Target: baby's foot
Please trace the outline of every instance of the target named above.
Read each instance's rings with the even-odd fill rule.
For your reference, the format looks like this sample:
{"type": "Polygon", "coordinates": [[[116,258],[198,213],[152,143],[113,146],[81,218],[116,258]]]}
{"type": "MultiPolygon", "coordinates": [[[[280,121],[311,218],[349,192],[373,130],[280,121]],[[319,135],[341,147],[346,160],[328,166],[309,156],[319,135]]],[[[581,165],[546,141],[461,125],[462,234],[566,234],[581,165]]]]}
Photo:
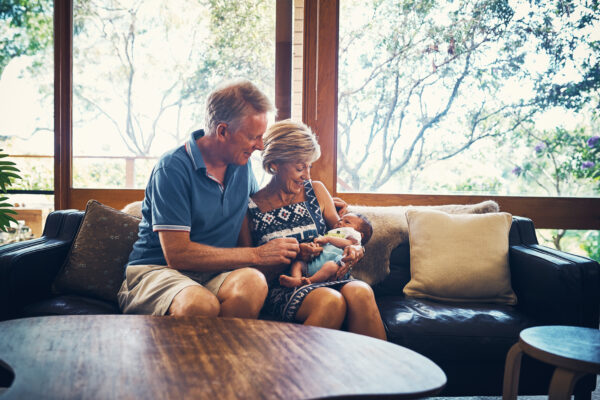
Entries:
{"type": "Polygon", "coordinates": [[[302,286],[306,285],[310,285],[312,283],[310,279],[307,277],[301,277],[302,285],[302,286]]]}
{"type": "Polygon", "coordinates": [[[300,277],[298,278],[293,277],[285,275],[280,275],[279,280],[280,285],[282,286],[291,288],[304,285],[303,284],[303,278],[300,277]]]}

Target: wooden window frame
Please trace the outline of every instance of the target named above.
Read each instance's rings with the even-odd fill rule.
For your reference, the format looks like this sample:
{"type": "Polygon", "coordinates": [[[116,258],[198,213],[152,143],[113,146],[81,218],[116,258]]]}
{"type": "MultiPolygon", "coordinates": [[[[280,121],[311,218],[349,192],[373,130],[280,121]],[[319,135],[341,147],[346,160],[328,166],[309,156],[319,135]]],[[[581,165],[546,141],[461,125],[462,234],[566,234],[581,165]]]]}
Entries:
{"type": "Polygon", "coordinates": [[[387,194],[349,193],[338,193],[336,183],[337,171],[337,94],[339,10],[339,0],[305,0],[304,36],[304,71],[303,120],[318,134],[322,155],[313,168],[313,179],[322,181],[332,195],[341,197],[350,204],[356,204],[377,206],[461,204],[474,203],[489,199],[495,200],[503,211],[532,219],[537,228],[584,229],[600,230],[600,198],[507,196],[387,194]]]}
{"type": "MultiPolygon", "coordinates": [[[[338,193],[336,188],[337,166],[337,89],[339,0],[306,0],[304,10],[304,49],[303,120],[318,133],[322,151],[321,159],[315,164],[313,178],[322,181],[333,195],[341,197],[349,203],[378,206],[403,205],[425,205],[473,203],[488,199],[497,200],[502,210],[532,219],[538,228],[589,229],[600,229],[600,198],[502,196],[388,194],[338,193]]],[[[144,195],[143,189],[80,189],[72,187],[72,66],[73,0],[55,1],[54,12],[55,52],[55,209],[84,209],[88,200],[92,198],[116,208],[121,208],[132,201],[141,200],[144,195]]],[[[276,64],[276,88],[276,105],[284,110],[289,110],[289,79],[291,64],[289,60],[290,39],[288,30],[279,25],[276,29],[277,33],[276,64]]],[[[291,0],[277,1],[277,15],[289,16],[291,12],[291,0]]]]}

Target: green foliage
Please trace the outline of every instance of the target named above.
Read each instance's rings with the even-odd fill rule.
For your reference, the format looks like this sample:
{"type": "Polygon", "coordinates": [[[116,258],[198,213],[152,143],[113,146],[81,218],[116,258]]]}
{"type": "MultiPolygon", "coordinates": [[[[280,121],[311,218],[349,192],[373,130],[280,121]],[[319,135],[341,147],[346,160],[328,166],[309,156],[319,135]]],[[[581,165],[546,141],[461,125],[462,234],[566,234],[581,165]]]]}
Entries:
{"type": "Polygon", "coordinates": [[[589,137],[584,144],[580,146],[579,151],[575,158],[577,163],[577,167],[574,173],[578,178],[585,179],[592,179],[596,184],[596,191],[600,193],[600,136],[596,134],[589,137]]]}
{"type": "Polygon", "coordinates": [[[541,131],[533,129],[517,131],[513,134],[514,139],[521,142],[529,151],[523,154],[520,160],[516,157],[512,159],[514,166],[512,170],[514,177],[520,179],[527,185],[534,184],[544,189],[546,195],[557,196],[568,194],[592,195],[591,188],[600,191],[600,149],[600,136],[589,134],[590,128],[581,127],[570,130],[560,127],[554,129],[541,131]]]}
{"type": "Polygon", "coordinates": [[[600,231],[587,231],[583,236],[580,241],[581,247],[585,250],[589,257],[599,262],[600,262],[600,231]]]}
{"type": "Polygon", "coordinates": [[[451,187],[453,189],[452,192],[466,192],[473,193],[498,194],[502,188],[502,183],[499,179],[495,178],[489,179],[472,176],[467,178],[464,182],[452,185],[442,185],[443,188],[451,187]]]}
{"type": "MultiPolygon", "coordinates": [[[[9,156],[2,151],[0,148],[0,189],[2,193],[6,193],[7,189],[12,185],[13,180],[21,178],[17,173],[19,170],[15,166],[14,162],[2,160],[9,156]]],[[[0,195],[0,230],[5,232],[10,225],[11,221],[16,223],[16,221],[10,214],[14,215],[17,213],[11,209],[13,205],[7,202],[8,198],[0,195]]]]}
{"type": "Polygon", "coordinates": [[[0,76],[7,65],[14,58],[26,55],[33,55],[51,46],[53,42],[53,26],[52,3],[50,0],[4,0],[0,2],[0,76]]]}

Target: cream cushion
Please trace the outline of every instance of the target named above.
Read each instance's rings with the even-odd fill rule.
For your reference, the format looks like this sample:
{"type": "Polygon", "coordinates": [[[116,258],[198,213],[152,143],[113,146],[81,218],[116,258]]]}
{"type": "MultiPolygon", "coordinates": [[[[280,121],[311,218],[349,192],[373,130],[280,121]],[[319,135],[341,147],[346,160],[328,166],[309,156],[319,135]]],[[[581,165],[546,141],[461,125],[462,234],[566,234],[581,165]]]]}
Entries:
{"type": "Polygon", "coordinates": [[[404,289],[405,295],[415,297],[457,302],[489,302],[511,304],[516,304],[516,296],[511,286],[510,272],[508,260],[508,238],[513,216],[504,212],[485,214],[449,214],[435,210],[408,210],[406,214],[409,234],[411,279],[404,289]]]}

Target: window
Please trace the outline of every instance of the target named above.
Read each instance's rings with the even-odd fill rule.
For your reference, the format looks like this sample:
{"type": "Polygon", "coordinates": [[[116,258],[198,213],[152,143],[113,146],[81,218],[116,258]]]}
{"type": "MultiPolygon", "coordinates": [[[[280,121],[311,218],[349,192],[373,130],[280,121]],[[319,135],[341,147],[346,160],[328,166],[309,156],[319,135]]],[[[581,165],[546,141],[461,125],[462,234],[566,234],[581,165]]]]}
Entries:
{"type": "Polygon", "coordinates": [[[600,191],[600,122],[596,117],[598,102],[597,91],[586,88],[598,66],[600,30],[596,5],[587,5],[583,2],[533,2],[522,0],[503,2],[492,0],[443,2],[401,2],[386,0],[376,2],[340,1],[337,151],[337,190],[341,192],[555,196],[597,197],[600,191]]]}
{"type": "MultiPolygon", "coordinates": [[[[306,1],[305,86],[304,114],[307,122],[319,134],[323,155],[313,170],[313,177],[324,182],[328,189],[350,203],[374,205],[425,205],[478,202],[487,199],[495,199],[503,211],[533,219],[539,229],[583,230],[600,228],[600,213],[597,115],[589,111],[598,105],[598,12],[596,3],[566,2],[500,2],[495,1],[461,2],[333,1],[306,1]],[[508,50],[496,43],[497,52],[506,53],[503,68],[495,68],[494,59],[473,79],[467,73],[461,81],[451,79],[477,66],[485,67],[484,57],[473,55],[461,69],[447,61],[461,55],[457,46],[470,32],[472,37],[487,30],[490,37],[503,30],[505,42],[518,45],[508,50]],[[399,95],[408,78],[437,76],[441,78],[413,88],[416,102],[399,95]],[[456,85],[451,82],[460,83],[459,88],[470,87],[466,94],[458,91],[446,112],[447,99],[456,85]],[[516,101],[521,98],[539,102],[530,108],[530,115],[514,113],[518,107],[526,111],[528,104],[516,101]],[[549,64],[538,63],[534,49],[540,57],[553,57],[549,74],[544,75],[549,64]],[[457,27],[469,16],[477,22],[461,32],[457,27]],[[520,18],[522,22],[520,35],[507,29],[520,18]],[[469,109],[469,98],[477,99],[480,108],[469,109]],[[520,48],[530,52],[522,58],[516,56],[520,48]],[[434,95],[426,95],[435,84],[440,85],[434,95]],[[475,130],[462,129],[460,123],[475,126],[475,130]],[[523,11],[525,6],[535,8],[531,14],[523,11]],[[535,84],[523,84],[533,75],[535,84]],[[462,113],[452,113],[452,107],[462,109],[462,113]],[[493,97],[481,97],[487,92],[496,93],[493,97]],[[420,43],[420,51],[408,50],[420,43]],[[397,136],[408,125],[414,127],[397,136]],[[506,76],[512,81],[495,81],[506,76]],[[390,68],[390,58],[397,64],[390,68]],[[455,8],[442,10],[443,5],[455,8]]],[[[579,232],[587,243],[596,244],[597,231],[579,232]]],[[[466,41],[479,51],[492,44],[466,41]]]]}
{"type": "Polygon", "coordinates": [[[8,196],[10,203],[15,205],[16,219],[19,224],[10,228],[8,233],[0,233],[0,244],[41,235],[45,216],[53,209],[54,171],[53,153],[54,149],[53,110],[54,95],[53,84],[53,2],[49,0],[24,2],[12,2],[0,9],[0,95],[0,148],[9,155],[8,160],[15,162],[20,171],[21,180],[14,181],[8,196]]]}
{"type": "Polygon", "coordinates": [[[264,0],[236,2],[201,2],[189,0],[175,0],[167,2],[156,0],[133,1],[127,0],[75,0],[73,12],[74,29],[73,44],[73,188],[113,188],[144,189],[152,168],[161,154],[187,140],[191,132],[204,126],[204,102],[209,92],[222,80],[237,77],[250,78],[274,99],[275,45],[275,2],[264,0]]]}

